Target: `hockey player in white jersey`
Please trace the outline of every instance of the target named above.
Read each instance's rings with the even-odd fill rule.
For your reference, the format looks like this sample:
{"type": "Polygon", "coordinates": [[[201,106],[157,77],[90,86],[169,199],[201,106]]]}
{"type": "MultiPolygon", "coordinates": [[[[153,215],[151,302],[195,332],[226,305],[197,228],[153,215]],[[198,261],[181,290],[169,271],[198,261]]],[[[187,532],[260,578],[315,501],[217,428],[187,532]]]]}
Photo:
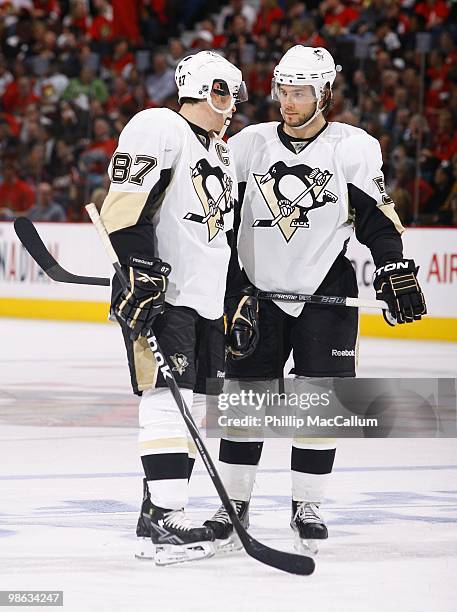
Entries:
{"type": "MultiPolygon", "coordinates": [[[[294,358],[294,375],[304,377],[355,377],[359,312],[354,308],[325,308],[297,303],[275,303],[256,300],[256,290],[357,297],[358,290],[354,270],[345,255],[347,243],[354,231],[359,241],[370,248],[376,267],[374,285],[378,298],[388,302],[391,317],[398,323],[411,323],[426,313],[424,298],[417,280],[417,268],[413,260],[403,258],[401,234],[403,229],[391,199],[385,191],[380,147],[377,141],[361,129],[337,122],[327,123],[324,114],[330,103],[336,71],[334,60],[326,49],[296,45],[285,54],[274,71],[272,98],[279,101],[283,122],[271,122],[247,127],[228,141],[236,161],[241,211],[235,213],[235,228],[238,224],[238,253],[242,271],[237,270],[236,260],[232,259],[228,287],[229,340],[231,353],[226,368],[226,377],[248,381],[280,378],[290,351],[294,358]]],[[[327,529],[320,512],[326,480],[332,471],[335,454],[335,440],[297,439],[293,441],[291,459],[292,483],[292,526],[297,550],[317,550],[317,541],[327,538],[327,529]]],[[[221,474],[243,522],[248,525],[248,508],[263,443],[261,438],[243,442],[227,435],[220,443],[221,474]]],[[[212,528],[222,546],[231,547],[232,527],[222,507],[206,524],[212,528]]]]}
{"type": "Polygon", "coordinates": [[[111,186],[100,213],[115,250],[130,280],[130,291],[124,294],[115,278],[113,282],[112,310],[122,327],[134,393],[141,395],[139,410],[139,448],[145,476],[143,501],[137,528],[140,548],[137,556],[154,558],[157,564],[170,564],[214,555],[214,534],[208,527],[191,525],[184,512],[188,494],[188,484],[196,450],[181,416],[156,364],[145,337],[152,328],[174,373],[187,405],[192,408],[194,393],[206,393],[206,379],[223,376],[225,347],[223,319],[224,297],[230,252],[227,237],[233,226],[233,206],[238,194],[233,157],[221,137],[235,109],[234,105],[247,99],[246,90],[240,70],[216,53],[205,51],[183,59],[176,68],[176,81],[181,108],[179,114],[165,108],[144,110],[133,117],[123,130],[109,168],[111,186]]]}

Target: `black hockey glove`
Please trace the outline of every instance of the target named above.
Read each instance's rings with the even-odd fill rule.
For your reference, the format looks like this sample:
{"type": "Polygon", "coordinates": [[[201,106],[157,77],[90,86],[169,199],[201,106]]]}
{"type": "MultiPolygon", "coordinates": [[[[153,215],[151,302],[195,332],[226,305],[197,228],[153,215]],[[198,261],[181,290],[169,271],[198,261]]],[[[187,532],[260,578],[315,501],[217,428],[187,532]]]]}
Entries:
{"type": "Polygon", "coordinates": [[[132,329],[132,339],[136,339],[141,335],[146,335],[151,328],[154,318],[164,312],[165,294],[168,283],[167,278],[171,271],[171,266],[160,259],[154,258],[147,260],[132,256],[129,263],[132,264],[126,269],[130,288],[118,296],[113,305],[116,315],[132,329]]]}
{"type": "Polygon", "coordinates": [[[228,339],[228,349],[229,353],[234,360],[241,360],[251,355],[256,348],[259,336],[258,321],[258,315],[259,309],[257,295],[257,290],[251,285],[243,289],[241,298],[237,306],[233,317],[229,320],[228,339]]]}
{"type": "Polygon", "coordinates": [[[427,311],[424,296],[417,280],[417,273],[419,269],[415,264],[413,260],[404,260],[388,263],[375,270],[373,283],[376,293],[377,299],[384,300],[388,305],[390,311],[383,311],[384,318],[389,325],[393,325],[396,323],[389,321],[389,314],[398,323],[409,323],[420,319],[427,311]]]}

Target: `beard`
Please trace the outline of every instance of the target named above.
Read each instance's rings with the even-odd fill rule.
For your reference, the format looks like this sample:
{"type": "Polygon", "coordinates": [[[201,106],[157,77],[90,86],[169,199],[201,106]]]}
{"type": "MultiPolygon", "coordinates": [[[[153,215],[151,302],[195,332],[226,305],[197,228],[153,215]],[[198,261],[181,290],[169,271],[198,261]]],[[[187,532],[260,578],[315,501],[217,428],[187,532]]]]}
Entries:
{"type": "Polygon", "coordinates": [[[315,109],[307,113],[299,113],[291,117],[287,117],[284,112],[280,109],[281,114],[286,125],[293,128],[296,128],[301,126],[314,116],[315,109]]]}

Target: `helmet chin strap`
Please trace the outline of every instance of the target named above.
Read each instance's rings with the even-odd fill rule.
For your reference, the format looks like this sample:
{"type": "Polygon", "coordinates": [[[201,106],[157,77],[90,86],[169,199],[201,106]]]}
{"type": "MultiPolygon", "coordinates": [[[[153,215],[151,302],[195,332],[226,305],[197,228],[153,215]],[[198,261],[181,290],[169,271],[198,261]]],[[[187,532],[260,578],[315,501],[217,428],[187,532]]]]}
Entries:
{"type": "Polygon", "coordinates": [[[224,118],[224,122],[222,127],[219,132],[214,131],[215,138],[221,139],[223,138],[227,129],[228,128],[233,115],[232,110],[234,103],[233,95],[231,98],[231,103],[227,110],[222,110],[215,107],[211,99],[210,95],[209,93],[206,99],[211,109],[217,113],[222,114],[224,118]]]}
{"type": "Polygon", "coordinates": [[[219,139],[223,139],[225,133],[229,126],[230,122],[232,118],[232,113],[230,112],[226,117],[225,115],[224,123],[221,129],[218,133],[215,133],[215,137],[219,139]]]}
{"type": "MultiPolygon", "coordinates": [[[[301,129],[309,125],[323,110],[324,109],[319,108],[320,101],[316,101],[316,108],[312,116],[304,123],[298,126],[293,126],[293,129],[301,129]]],[[[280,107],[280,112],[284,119],[283,111],[280,107]]]]}

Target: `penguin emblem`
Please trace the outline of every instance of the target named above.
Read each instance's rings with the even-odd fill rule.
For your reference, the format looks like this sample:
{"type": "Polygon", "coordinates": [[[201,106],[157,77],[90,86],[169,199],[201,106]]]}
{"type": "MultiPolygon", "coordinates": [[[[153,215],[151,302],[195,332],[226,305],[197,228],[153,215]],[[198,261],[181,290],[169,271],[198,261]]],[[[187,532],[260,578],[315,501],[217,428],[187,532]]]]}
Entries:
{"type": "Polygon", "coordinates": [[[181,354],[175,353],[174,355],[170,356],[170,359],[174,365],[172,369],[173,371],[177,371],[181,376],[184,373],[189,364],[187,357],[183,354],[181,354]]]}
{"type": "Polygon", "coordinates": [[[224,215],[233,209],[234,202],[232,196],[232,190],[233,182],[231,177],[224,173],[220,167],[216,166],[211,166],[207,159],[203,158],[196,163],[195,167],[190,167],[191,178],[196,192],[203,207],[204,215],[188,212],[183,219],[203,224],[207,224],[208,228],[208,238],[210,242],[216,236],[218,232],[224,230],[224,215]]]}
{"type": "Polygon", "coordinates": [[[322,171],[318,168],[312,168],[304,164],[300,164],[289,167],[284,162],[280,161],[273,164],[264,175],[254,174],[254,178],[273,217],[269,219],[258,219],[254,221],[253,227],[275,227],[277,224],[288,243],[298,228],[310,228],[310,222],[308,217],[310,212],[324,206],[328,203],[335,204],[338,200],[337,196],[325,188],[334,174],[326,170],[322,171]]]}

